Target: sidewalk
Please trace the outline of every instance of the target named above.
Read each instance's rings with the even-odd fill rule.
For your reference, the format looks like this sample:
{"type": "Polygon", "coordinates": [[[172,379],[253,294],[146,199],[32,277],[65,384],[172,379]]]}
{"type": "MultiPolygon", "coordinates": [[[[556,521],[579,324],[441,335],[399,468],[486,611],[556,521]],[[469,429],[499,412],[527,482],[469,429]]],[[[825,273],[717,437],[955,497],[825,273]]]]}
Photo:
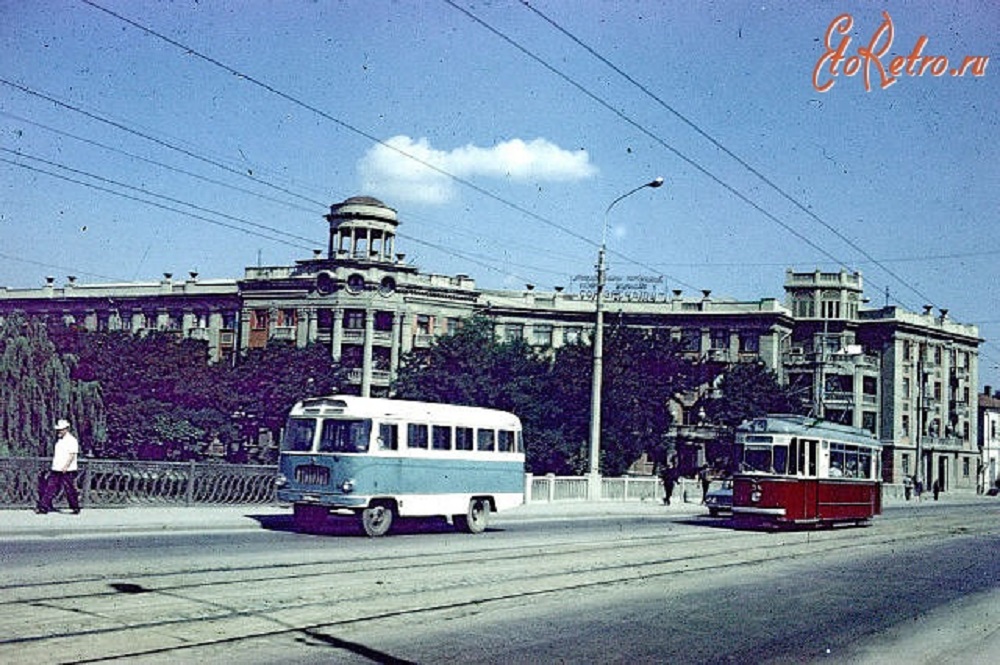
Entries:
{"type": "MultiPolygon", "coordinates": [[[[0,509],[0,540],[31,538],[94,537],[175,532],[206,532],[258,530],[265,524],[290,524],[292,508],[273,504],[232,506],[141,506],[84,509],[80,515],[73,515],[65,508],[61,511],[39,516],[29,509],[0,509]]],[[[578,519],[612,519],[620,516],[643,517],[670,516],[707,516],[707,510],[696,501],[689,502],[675,501],[669,506],[653,501],[580,501],[535,502],[492,515],[491,522],[498,525],[509,522],[578,519]]],[[[937,503],[927,495],[919,502],[888,499],[884,506],[934,507],[981,501],[985,505],[1000,505],[1000,498],[957,492],[943,494],[937,503]]]]}

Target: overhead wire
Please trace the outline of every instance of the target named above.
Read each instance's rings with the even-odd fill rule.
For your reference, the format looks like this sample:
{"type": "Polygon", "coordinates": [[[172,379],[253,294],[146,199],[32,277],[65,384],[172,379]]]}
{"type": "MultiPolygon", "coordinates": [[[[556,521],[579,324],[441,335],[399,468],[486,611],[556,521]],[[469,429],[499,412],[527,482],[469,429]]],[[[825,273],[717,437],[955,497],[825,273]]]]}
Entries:
{"type": "MultiPolygon", "coordinates": [[[[417,163],[426,168],[468,188],[506,207],[540,223],[560,231],[596,249],[599,243],[566,226],[519,205],[468,179],[452,173],[399,147],[387,142],[360,128],[251,75],[239,70],[136,21],[100,5],[92,0],[78,0],[83,3],[168,44],[183,51],[187,55],[197,58],[264,90],[288,102],[311,112],[351,132],[417,163]]],[[[614,253],[629,262],[657,274],[661,272],[645,264],[618,252],[608,252],[614,253]]],[[[668,279],[692,288],[677,277],[663,275],[668,279]]]]}
{"type": "Polygon", "coordinates": [[[933,304],[932,299],[926,295],[870,254],[865,248],[844,234],[759,170],[735,153],[693,121],[681,113],[644,85],[540,10],[527,0],[520,0],[523,5],[558,31],[627,81],[702,137],[731,158],[808,217],[829,231],[846,244],[925,302],[933,304]]]}

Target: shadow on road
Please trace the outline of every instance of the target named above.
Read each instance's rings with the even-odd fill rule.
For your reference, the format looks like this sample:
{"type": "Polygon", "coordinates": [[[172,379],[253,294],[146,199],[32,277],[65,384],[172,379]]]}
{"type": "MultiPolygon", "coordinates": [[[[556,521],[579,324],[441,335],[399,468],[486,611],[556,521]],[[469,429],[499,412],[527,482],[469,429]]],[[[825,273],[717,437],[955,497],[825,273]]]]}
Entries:
{"type": "MultiPolygon", "coordinates": [[[[359,518],[351,516],[332,515],[322,522],[307,529],[296,526],[292,514],[282,515],[267,514],[251,515],[246,516],[258,522],[263,529],[271,531],[327,536],[368,538],[364,531],[359,518]]],[[[460,532],[444,518],[406,518],[396,517],[388,535],[393,536],[452,533],[460,532]]],[[[500,527],[487,527],[486,532],[497,532],[505,530],[500,527]]]]}

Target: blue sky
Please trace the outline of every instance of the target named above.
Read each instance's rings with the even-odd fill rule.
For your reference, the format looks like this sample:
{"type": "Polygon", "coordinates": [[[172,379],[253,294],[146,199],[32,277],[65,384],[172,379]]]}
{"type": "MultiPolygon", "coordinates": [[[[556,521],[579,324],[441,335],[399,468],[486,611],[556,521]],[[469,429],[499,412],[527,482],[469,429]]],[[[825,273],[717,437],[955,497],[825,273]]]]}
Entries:
{"type": "Polygon", "coordinates": [[[288,265],[326,244],[324,215],[330,204],[359,193],[377,196],[398,210],[402,224],[397,248],[426,272],[472,275],[482,287],[574,286],[573,276],[592,273],[607,207],[617,196],[659,175],[665,187],[640,191],[616,205],[607,219],[611,273],[666,275],[664,288],[746,299],[781,296],[785,269],[861,270],[872,305],[898,304],[915,311],[932,303],[960,322],[977,324],[985,340],[980,382],[1000,387],[1000,299],[998,223],[1000,78],[995,58],[1000,34],[1000,7],[991,2],[820,2],[498,1],[193,2],[0,0],[0,286],[27,287],[72,274],[86,282],[149,280],[195,270],[203,277],[238,277],[249,265],[288,265]],[[969,55],[992,58],[980,76],[899,75],[894,85],[866,90],[861,76],[823,74],[826,92],[815,89],[813,75],[833,19],[847,13],[852,19],[847,56],[869,43],[886,18],[892,18],[892,42],[880,61],[910,54],[923,35],[926,56],[947,56],[950,70],[969,55]]]}

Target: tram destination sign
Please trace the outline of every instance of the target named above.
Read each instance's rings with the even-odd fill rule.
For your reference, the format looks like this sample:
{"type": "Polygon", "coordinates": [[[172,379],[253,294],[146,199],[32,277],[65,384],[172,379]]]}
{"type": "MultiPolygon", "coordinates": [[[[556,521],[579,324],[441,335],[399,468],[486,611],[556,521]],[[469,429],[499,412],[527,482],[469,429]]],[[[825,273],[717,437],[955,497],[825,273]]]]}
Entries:
{"type": "MultiPolygon", "coordinates": [[[[633,275],[607,275],[604,293],[604,299],[610,301],[633,302],[664,302],[668,300],[665,290],[665,276],[633,275]]],[[[580,274],[573,277],[571,281],[577,287],[580,298],[592,300],[596,299],[597,277],[593,275],[580,274]]]]}

